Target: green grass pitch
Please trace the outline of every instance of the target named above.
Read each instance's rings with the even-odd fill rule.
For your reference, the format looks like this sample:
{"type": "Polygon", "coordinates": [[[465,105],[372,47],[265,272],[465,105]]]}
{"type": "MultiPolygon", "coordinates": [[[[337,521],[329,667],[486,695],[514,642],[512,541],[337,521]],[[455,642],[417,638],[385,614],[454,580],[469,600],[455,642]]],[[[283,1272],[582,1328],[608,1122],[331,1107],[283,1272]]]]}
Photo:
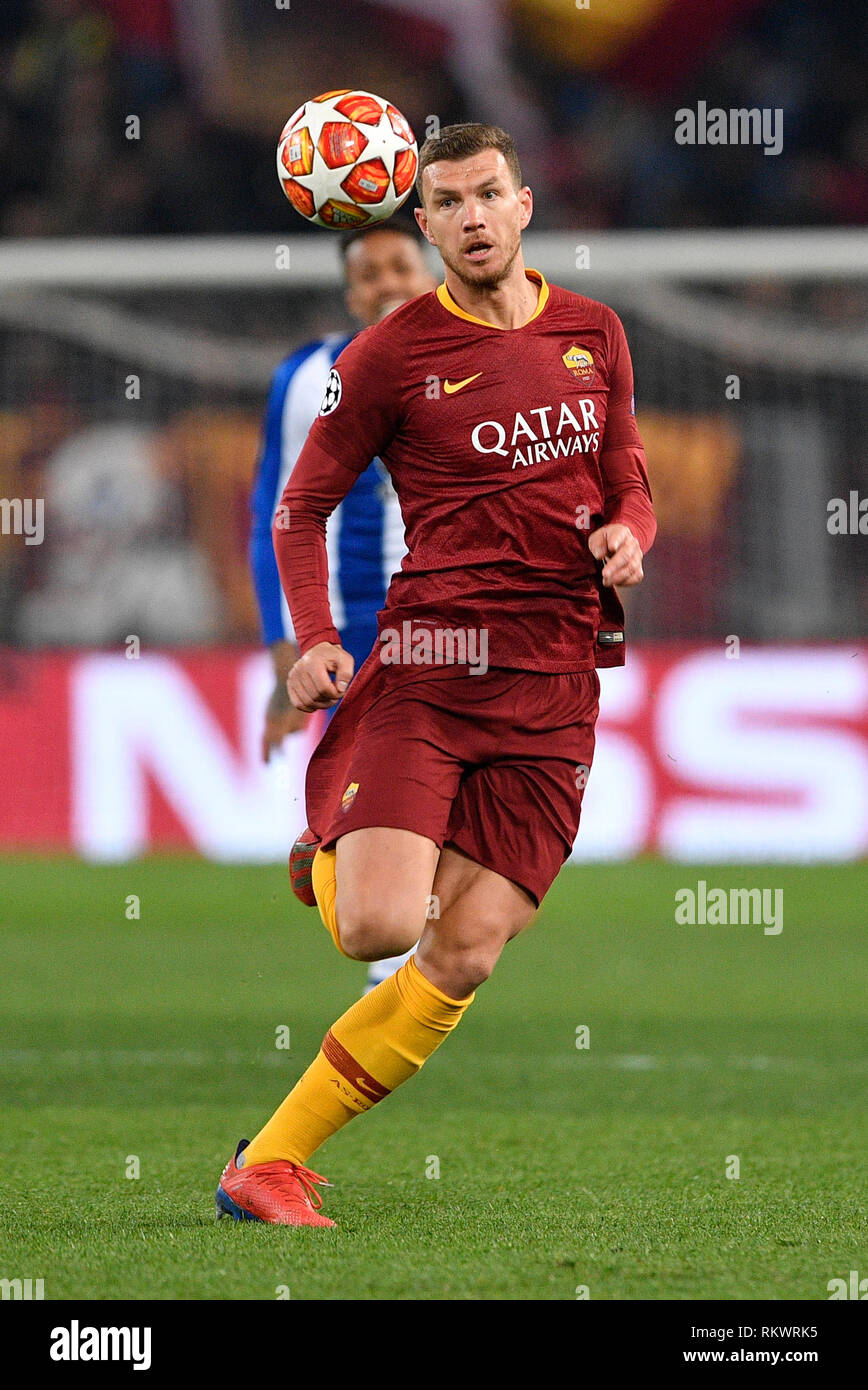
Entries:
{"type": "Polygon", "coordinates": [[[584,1285],[591,1299],[828,1299],[827,1281],[868,1267],[861,1171],[866,1147],[864,1018],[866,866],[707,868],[656,863],[566,868],[531,931],[510,946],[457,1032],[412,1082],[326,1145],[312,1162],[334,1182],[325,1204],[338,1229],[308,1232],[214,1221],[213,1189],[238,1137],[254,1133],[311,1059],[328,1024],[359,995],[365,970],[338,957],[315,915],[294,903],[282,867],[223,867],[179,857],[104,868],[45,858],[0,862],[1,1064],[0,1277],[44,1278],[46,1299],[309,1299],[574,1299],[584,1285]],[[758,926],[677,926],[674,893],[703,877],[710,885],[783,888],[784,931],[769,937],[758,926]],[[141,900],[138,921],[125,916],[129,894],[141,900]],[[290,1050],[275,1046],[287,1026],[290,1050]],[[584,1025],[590,1046],[575,1046],[584,1025]]]}

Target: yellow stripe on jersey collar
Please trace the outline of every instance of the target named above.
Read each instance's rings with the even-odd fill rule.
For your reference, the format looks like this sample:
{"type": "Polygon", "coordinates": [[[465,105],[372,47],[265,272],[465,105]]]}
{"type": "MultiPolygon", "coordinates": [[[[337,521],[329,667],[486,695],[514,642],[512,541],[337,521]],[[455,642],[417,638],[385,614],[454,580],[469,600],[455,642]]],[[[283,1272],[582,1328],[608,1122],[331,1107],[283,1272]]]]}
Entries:
{"type": "MultiPolygon", "coordinates": [[[[437,289],[436,294],[441,304],[451,313],[460,318],[470,322],[501,331],[517,331],[517,329],[508,329],[472,315],[465,311],[454,301],[444,281],[437,289]]],[[[533,313],[526,322],[530,322],[540,315],[546,304],[549,296],[549,287],[542,273],[526,267],[526,274],[527,278],[538,283],[540,288],[536,307],[533,313]]]]}

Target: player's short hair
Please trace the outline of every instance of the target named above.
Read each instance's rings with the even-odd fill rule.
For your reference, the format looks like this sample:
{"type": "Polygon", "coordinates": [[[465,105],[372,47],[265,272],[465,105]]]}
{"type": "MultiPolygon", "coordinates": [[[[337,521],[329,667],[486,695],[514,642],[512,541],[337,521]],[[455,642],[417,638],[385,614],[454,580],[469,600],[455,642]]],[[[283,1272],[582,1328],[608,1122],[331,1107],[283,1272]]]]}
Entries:
{"type": "Polygon", "coordinates": [[[522,187],[522,174],[517,152],[511,136],[500,127],[484,123],[462,123],[443,127],[438,135],[427,137],[419,152],[416,188],[419,201],[423,202],[423,176],[425,168],[433,162],[441,160],[460,160],[488,149],[494,149],[503,154],[516,188],[522,187]]]}
{"type": "Polygon", "coordinates": [[[416,221],[410,221],[402,216],[394,216],[384,221],[373,222],[366,226],[352,229],[342,233],[340,239],[340,249],[342,258],[345,264],[350,246],[366,238],[371,235],[384,232],[392,232],[405,236],[410,239],[418,246],[421,242],[421,236],[416,221]]]}

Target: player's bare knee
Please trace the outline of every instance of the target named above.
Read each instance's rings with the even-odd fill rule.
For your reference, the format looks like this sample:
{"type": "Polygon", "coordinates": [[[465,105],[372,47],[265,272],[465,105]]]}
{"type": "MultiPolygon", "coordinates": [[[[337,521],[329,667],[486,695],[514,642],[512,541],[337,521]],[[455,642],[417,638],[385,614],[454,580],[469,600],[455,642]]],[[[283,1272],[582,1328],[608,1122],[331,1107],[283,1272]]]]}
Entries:
{"type": "Polygon", "coordinates": [[[350,898],[342,900],[339,895],[337,905],[337,927],[342,947],[348,955],[361,961],[374,961],[403,953],[416,943],[420,929],[419,923],[408,920],[408,913],[402,913],[399,906],[386,903],[369,904],[350,898]]]}
{"type": "Polygon", "coordinates": [[[487,981],[493,972],[500,955],[500,948],[495,951],[478,949],[459,954],[454,964],[456,975],[462,982],[462,997],[466,995],[487,981]]]}
{"type": "Polygon", "coordinates": [[[524,928],[533,917],[532,910],[511,920],[495,912],[490,914],[476,907],[471,918],[466,914],[466,906],[455,903],[447,913],[441,923],[434,921],[427,925],[420,944],[419,959],[430,963],[444,992],[456,998],[465,997],[485,982],[491,976],[507,943],[524,928]]]}
{"type": "Polygon", "coordinates": [[[435,935],[426,935],[422,940],[418,954],[420,962],[429,962],[437,974],[437,981],[447,994],[455,998],[463,998],[484,983],[493,972],[503,948],[501,941],[479,942],[462,942],[455,940],[437,940],[435,935]]]}

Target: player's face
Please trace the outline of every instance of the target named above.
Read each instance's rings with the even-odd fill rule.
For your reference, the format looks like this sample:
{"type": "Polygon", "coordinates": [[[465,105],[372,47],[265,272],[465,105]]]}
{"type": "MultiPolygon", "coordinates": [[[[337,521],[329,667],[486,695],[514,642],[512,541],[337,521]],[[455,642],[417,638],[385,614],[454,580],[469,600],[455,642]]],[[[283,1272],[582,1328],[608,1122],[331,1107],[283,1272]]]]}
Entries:
{"type": "Polygon", "coordinates": [[[465,283],[480,289],[497,288],[507,276],[519,251],[521,235],[532,214],[532,195],[529,187],[516,188],[503,154],[493,148],[459,161],[436,161],[426,167],[423,177],[424,207],[416,210],[417,220],[427,239],[436,246],[446,266],[465,283]]]}
{"type": "Polygon", "coordinates": [[[428,268],[421,248],[409,236],[384,227],[352,243],[348,248],[345,268],[347,288],[346,301],[352,315],[366,327],[376,323],[387,313],[409,300],[432,289],[436,283],[428,268]]]}

